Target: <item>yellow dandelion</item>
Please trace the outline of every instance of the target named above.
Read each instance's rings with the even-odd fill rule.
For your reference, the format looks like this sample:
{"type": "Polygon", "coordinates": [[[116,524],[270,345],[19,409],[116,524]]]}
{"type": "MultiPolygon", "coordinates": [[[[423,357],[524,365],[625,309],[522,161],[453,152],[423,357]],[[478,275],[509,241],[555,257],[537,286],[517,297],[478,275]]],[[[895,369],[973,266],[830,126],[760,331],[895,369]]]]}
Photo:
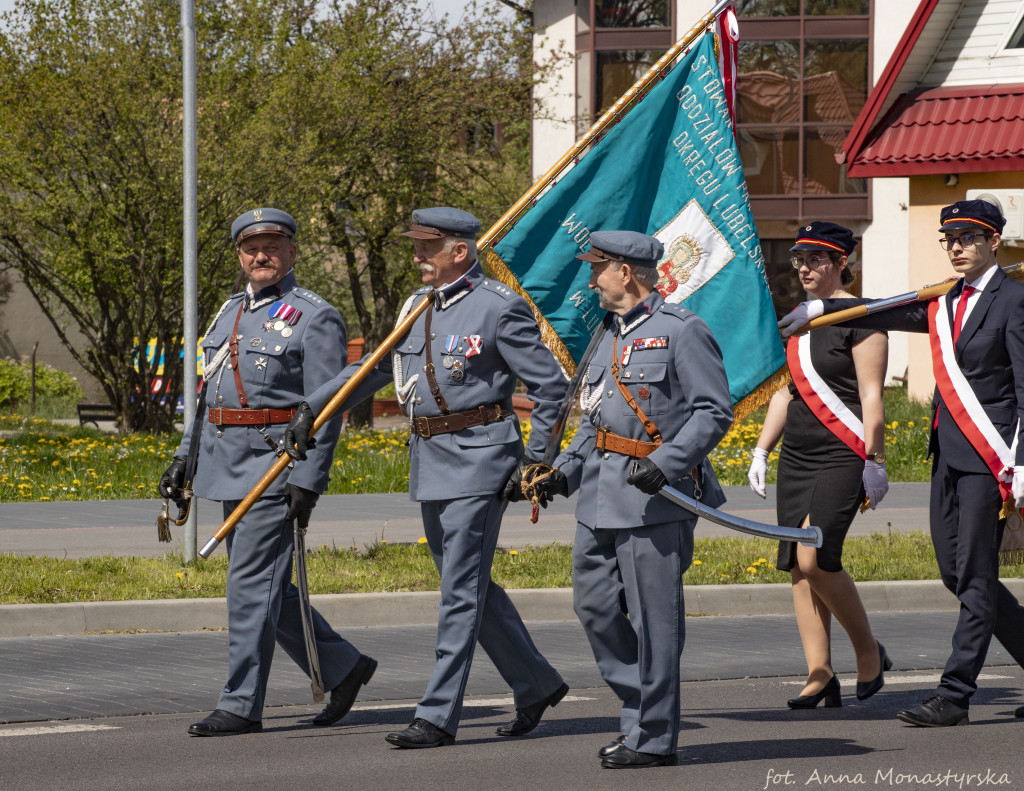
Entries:
{"type": "Polygon", "coordinates": [[[425,544],[428,542],[427,541],[426,537],[420,537],[418,540],[417,544],[425,544]]]}
{"type": "Polygon", "coordinates": [[[508,555],[513,556],[519,555],[518,551],[513,549],[508,551],[508,555]]]}
{"type": "Polygon", "coordinates": [[[692,565],[696,565],[695,566],[704,564],[702,563],[704,562],[698,559],[693,561],[692,565]]]}

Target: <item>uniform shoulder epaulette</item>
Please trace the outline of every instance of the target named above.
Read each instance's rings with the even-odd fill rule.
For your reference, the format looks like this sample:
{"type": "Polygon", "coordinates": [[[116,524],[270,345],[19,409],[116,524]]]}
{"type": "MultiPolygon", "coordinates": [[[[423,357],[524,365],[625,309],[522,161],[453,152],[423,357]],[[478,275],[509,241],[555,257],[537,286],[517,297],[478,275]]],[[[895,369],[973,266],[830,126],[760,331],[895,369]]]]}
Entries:
{"type": "Polygon", "coordinates": [[[669,315],[673,315],[680,319],[684,319],[695,314],[690,310],[677,303],[664,302],[660,309],[669,315]]]}
{"type": "Polygon", "coordinates": [[[513,290],[499,281],[493,278],[485,278],[481,283],[480,288],[499,295],[506,300],[508,300],[518,296],[513,290]]]}
{"type": "Polygon", "coordinates": [[[291,293],[296,297],[319,308],[330,307],[331,304],[315,293],[303,288],[294,288],[291,293]]]}

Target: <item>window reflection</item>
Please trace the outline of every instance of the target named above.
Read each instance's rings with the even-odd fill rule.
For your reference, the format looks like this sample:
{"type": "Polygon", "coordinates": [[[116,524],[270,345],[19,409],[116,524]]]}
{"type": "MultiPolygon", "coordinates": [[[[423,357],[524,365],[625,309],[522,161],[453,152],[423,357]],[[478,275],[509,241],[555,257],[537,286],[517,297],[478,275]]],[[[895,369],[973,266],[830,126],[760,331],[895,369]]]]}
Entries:
{"type": "Polygon", "coordinates": [[[865,103],[867,95],[867,69],[868,41],[824,40],[805,42],[804,75],[805,121],[827,121],[852,123],[865,103]]]}
{"type": "Polygon", "coordinates": [[[668,27],[670,23],[668,0],[595,0],[594,5],[596,28],[606,28],[668,27]]]}
{"type": "Polygon", "coordinates": [[[736,14],[740,17],[763,17],[798,16],[800,12],[800,0],[736,0],[736,14]]]}
{"type": "Polygon", "coordinates": [[[656,50],[618,50],[597,52],[597,96],[599,104],[598,114],[602,113],[609,107],[649,70],[663,53],[656,50]]]}
{"type": "Polygon", "coordinates": [[[805,129],[804,193],[813,194],[867,194],[867,183],[865,179],[851,179],[846,176],[846,165],[838,165],[835,159],[852,127],[846,126],[832,127],[810,127],[805,129]]]}
{"type": "MultiPolygon", "coordinates": [[[[801,15],[800,0],[736,0],[736,14],[741,17],[795,17],[801,15]]],[[[805,0],[805,5],[802,13],[806,16],[867,16],[870,11],[870,0],[805,0]]]]}
{"type": "Polygon", "coordinates": [[[742,127],[737,129],[737,141],[748,190],[752,194],[776,195],[798,193],[799,151],[798,128],[762,129],[742,127]]]}
{"type": "Polygon", "coordinates": [[[868,84],[868,40],[852,39],[805,40],[792,39],[740,41],[739,60],[740,71],[737,83],[737,135],[750,193],[757,195],[830,194],[865,194],[867,184],[863,179],[849,180],[843,167],[834,160],[866,99],[868,84]],[[800,127],[811,122],[817,126],[804,128],[801,153],[800,127]]]}

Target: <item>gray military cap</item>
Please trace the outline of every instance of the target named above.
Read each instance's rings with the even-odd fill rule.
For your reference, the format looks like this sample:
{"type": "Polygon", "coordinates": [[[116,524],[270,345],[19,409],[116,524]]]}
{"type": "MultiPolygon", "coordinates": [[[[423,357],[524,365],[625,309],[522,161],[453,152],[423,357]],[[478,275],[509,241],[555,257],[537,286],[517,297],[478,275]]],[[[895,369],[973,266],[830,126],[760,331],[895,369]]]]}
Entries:
{"type": "Polygon", "coordinates": [[[231,235],[237,245],[244,239],[253,235],[270,233],[284,235],[290,238],[295,236],[297,226],[293,217],[284,211],[272,208],[260,208],[245,212],[233,221],[231,228],[231,235]]]}
{"type": "Polygon", "coordinates": [[[462,210],[450,207],[434,207],[414,210],[412,214],[412,224],[409,230],[401,235],[417,239],[435,239],[448,236],[469,239],[474,239],[481,226],[480,221],[470,213],[462,210]]]}
{"type": "Polygon", "coordinates": [[[609,261],[619,261],[642,267],[656,267],[664,254],[663,244],[654,237],[634,231],[595,231],[590,236],[591,250],[575,257],[580,260],[592,263],[601,263],[609,261]]]}

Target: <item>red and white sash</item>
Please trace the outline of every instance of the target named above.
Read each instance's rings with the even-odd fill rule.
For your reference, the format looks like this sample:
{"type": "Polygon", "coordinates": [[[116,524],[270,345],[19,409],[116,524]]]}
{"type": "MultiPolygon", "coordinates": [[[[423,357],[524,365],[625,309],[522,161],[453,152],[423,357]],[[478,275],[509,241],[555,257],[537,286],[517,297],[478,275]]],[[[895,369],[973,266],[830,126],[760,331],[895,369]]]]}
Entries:
{"type": "Polygon", "coordinates": [[[824,426],[862,458],[866,458],[863,423],[841,400],[814,369],[811,359],[810,332],[803,335],[792,337],[787,346],[787,360],[791,376],[803,400],[824,426]]]}
{"type": "Polygon", "coordinates": [[[941,397],[957,425],[984,461],[998,482],[1004,501],[1011,496],[1011,484],[1017,444],[1017,431],[1012,446],[1008,446],[987,415],[956,360],[949,318],[941,297],[932,299],[928,307],[929,332],[934,374],[941,397]]]}

